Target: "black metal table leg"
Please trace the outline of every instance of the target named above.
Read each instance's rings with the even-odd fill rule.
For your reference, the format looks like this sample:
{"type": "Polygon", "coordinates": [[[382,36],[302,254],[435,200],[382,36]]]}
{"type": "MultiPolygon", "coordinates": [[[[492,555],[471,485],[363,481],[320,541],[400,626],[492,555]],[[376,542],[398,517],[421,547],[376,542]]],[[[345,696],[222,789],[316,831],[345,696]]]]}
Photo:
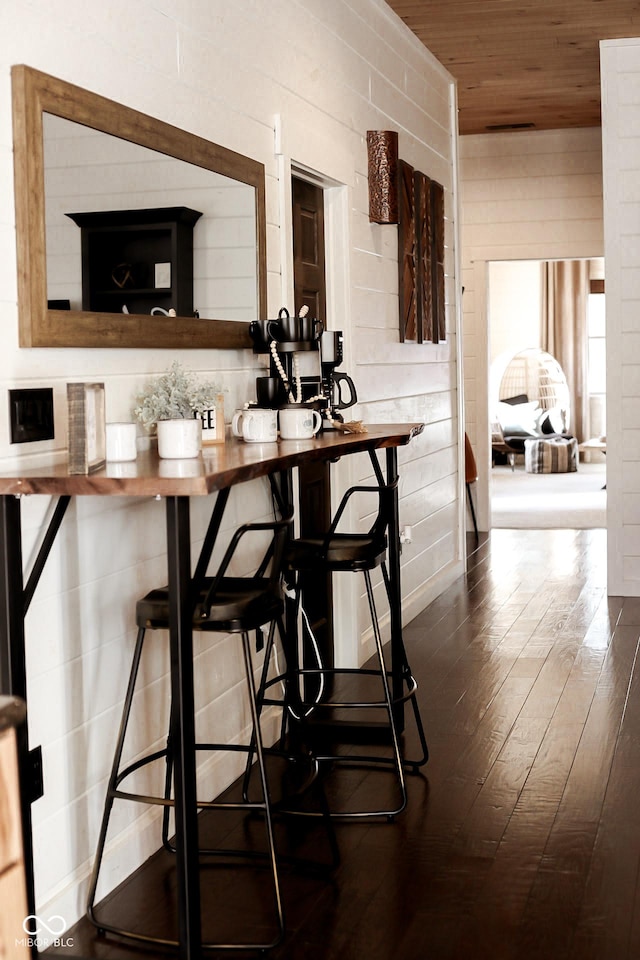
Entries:
{"type": "MultiPolygon", "coordinates": [[[[400,734],[404,729],[404,706],[402,698],[404,693],[403,672],[404,659],[403,654],[401,592],[400,539],[398,492],[396,487],[394,493],[393,502],[388,531],[388,548],[390,595],[390,616],[392,691],[392,697],[395,702],[394,715],[397,729],[400,734]]],[[[392,485],[398,478],[397,448],[391,447],[386,449],[386,465],[387,483],[392,485]]]]}
{"type": "Polygon", "coordinates": [[[1,616],[0,677],[0,692],[10,695],[24,697],[26,692],[26,672],[24,640],[23,591],[21,528],[21,514],[20,499],[13,496],[1,496],[0,501],[0,590],[1,616]]]}
{"type": "Polygon", "coordinates": [[[190,545],[189,498],[172,496],[166,499],[167,544],[169,584],[170,620],[171,693],[172,697],[171,738],[175,779],[175,808],[176,856],[180,957],[184,960],[199,960],[202,951],[196,787],[194,695],[192,615],[190,600],[190,545]]]}

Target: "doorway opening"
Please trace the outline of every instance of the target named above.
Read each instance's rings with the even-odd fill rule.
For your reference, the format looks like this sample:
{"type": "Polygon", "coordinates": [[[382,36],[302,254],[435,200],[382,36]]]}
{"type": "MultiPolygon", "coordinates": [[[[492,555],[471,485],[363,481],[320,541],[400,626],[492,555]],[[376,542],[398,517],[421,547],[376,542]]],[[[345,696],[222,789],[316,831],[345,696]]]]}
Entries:
{"type": "Polygon", "coordinates": [[[497,261],[488,263],[488,324],[490,347],[489,412],[492,463],[490,479],[491,527],[501,528],[606,528],[606,415],[604,277],[603,258],[554,261],[497,261]]]}

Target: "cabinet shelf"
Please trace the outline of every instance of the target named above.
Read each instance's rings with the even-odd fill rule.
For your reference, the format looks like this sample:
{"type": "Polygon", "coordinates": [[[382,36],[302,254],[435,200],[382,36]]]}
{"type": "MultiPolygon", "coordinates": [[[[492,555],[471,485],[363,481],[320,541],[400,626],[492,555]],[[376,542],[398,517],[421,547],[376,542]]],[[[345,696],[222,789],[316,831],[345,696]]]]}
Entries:
{"type": "Polygon", "coordinates": [[[146,288],[124,287],[124,288],[115,290],[111,289],[102,289],[94,291],[97,296],[104,297],[141,296],[166,296],[171,289],[166,287],[160,288],[146,288]]]}
{"type": "Polygon", "coordinates": [[[82,260],[82,310],[97,312],[119,312],[125,304],[130,313],[147,314],[155,307],[175,310],[178,316],[193,316],[193,228],[202,213],[186,207],[159,208],[73,213],[66,214],[81,228],[82,260]],[[159,287],[149,283],[156,275],[155,271],[160,265],[167,274],[170,285],[159,287]]]}

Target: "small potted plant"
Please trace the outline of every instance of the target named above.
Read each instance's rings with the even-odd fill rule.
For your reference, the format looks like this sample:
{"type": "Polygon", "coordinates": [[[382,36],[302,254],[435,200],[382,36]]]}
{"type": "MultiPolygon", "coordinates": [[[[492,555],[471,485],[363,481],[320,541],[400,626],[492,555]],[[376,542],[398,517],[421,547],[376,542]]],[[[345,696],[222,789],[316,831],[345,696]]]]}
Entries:
{"type": "Polygon", "coordinates": [[[202,414],[219,406],[221,390],[216,383],[199,381],[193,373],[184,369],[178,361],[174,361],[165,373],[151,379],[138,397],[133,413],[136,419],[148,430],[157,429],[159,457],[172,459],[198,456],[202,440],[202,414]]]}

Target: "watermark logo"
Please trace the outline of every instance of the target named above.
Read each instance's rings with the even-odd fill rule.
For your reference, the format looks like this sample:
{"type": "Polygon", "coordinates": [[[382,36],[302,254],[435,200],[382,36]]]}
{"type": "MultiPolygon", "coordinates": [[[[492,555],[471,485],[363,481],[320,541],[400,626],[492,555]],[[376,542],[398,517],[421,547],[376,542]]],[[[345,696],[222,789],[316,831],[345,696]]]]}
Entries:
{"type": "Polygon", "coordinates": [[[45,919],[35,914],[25,916],[21,927],[28,936],[16,939],[16,946],[41,947],[46,948],[50,946],[65,947],[73,947],[73,938],[65,938],[61,936],[66,926],[66,922],[61,915],[53,915],[45,919]]]}
{"type": "Polygon", "coordinates": [[[31,936],[37,936],[44,930],[53,935],[57,936],[63,932],[66,925],[65,921],[61,916],[57,915],[51,917],[46,921],[34,914],[26,916],[22,925],[24,932],[31,936]]]}

